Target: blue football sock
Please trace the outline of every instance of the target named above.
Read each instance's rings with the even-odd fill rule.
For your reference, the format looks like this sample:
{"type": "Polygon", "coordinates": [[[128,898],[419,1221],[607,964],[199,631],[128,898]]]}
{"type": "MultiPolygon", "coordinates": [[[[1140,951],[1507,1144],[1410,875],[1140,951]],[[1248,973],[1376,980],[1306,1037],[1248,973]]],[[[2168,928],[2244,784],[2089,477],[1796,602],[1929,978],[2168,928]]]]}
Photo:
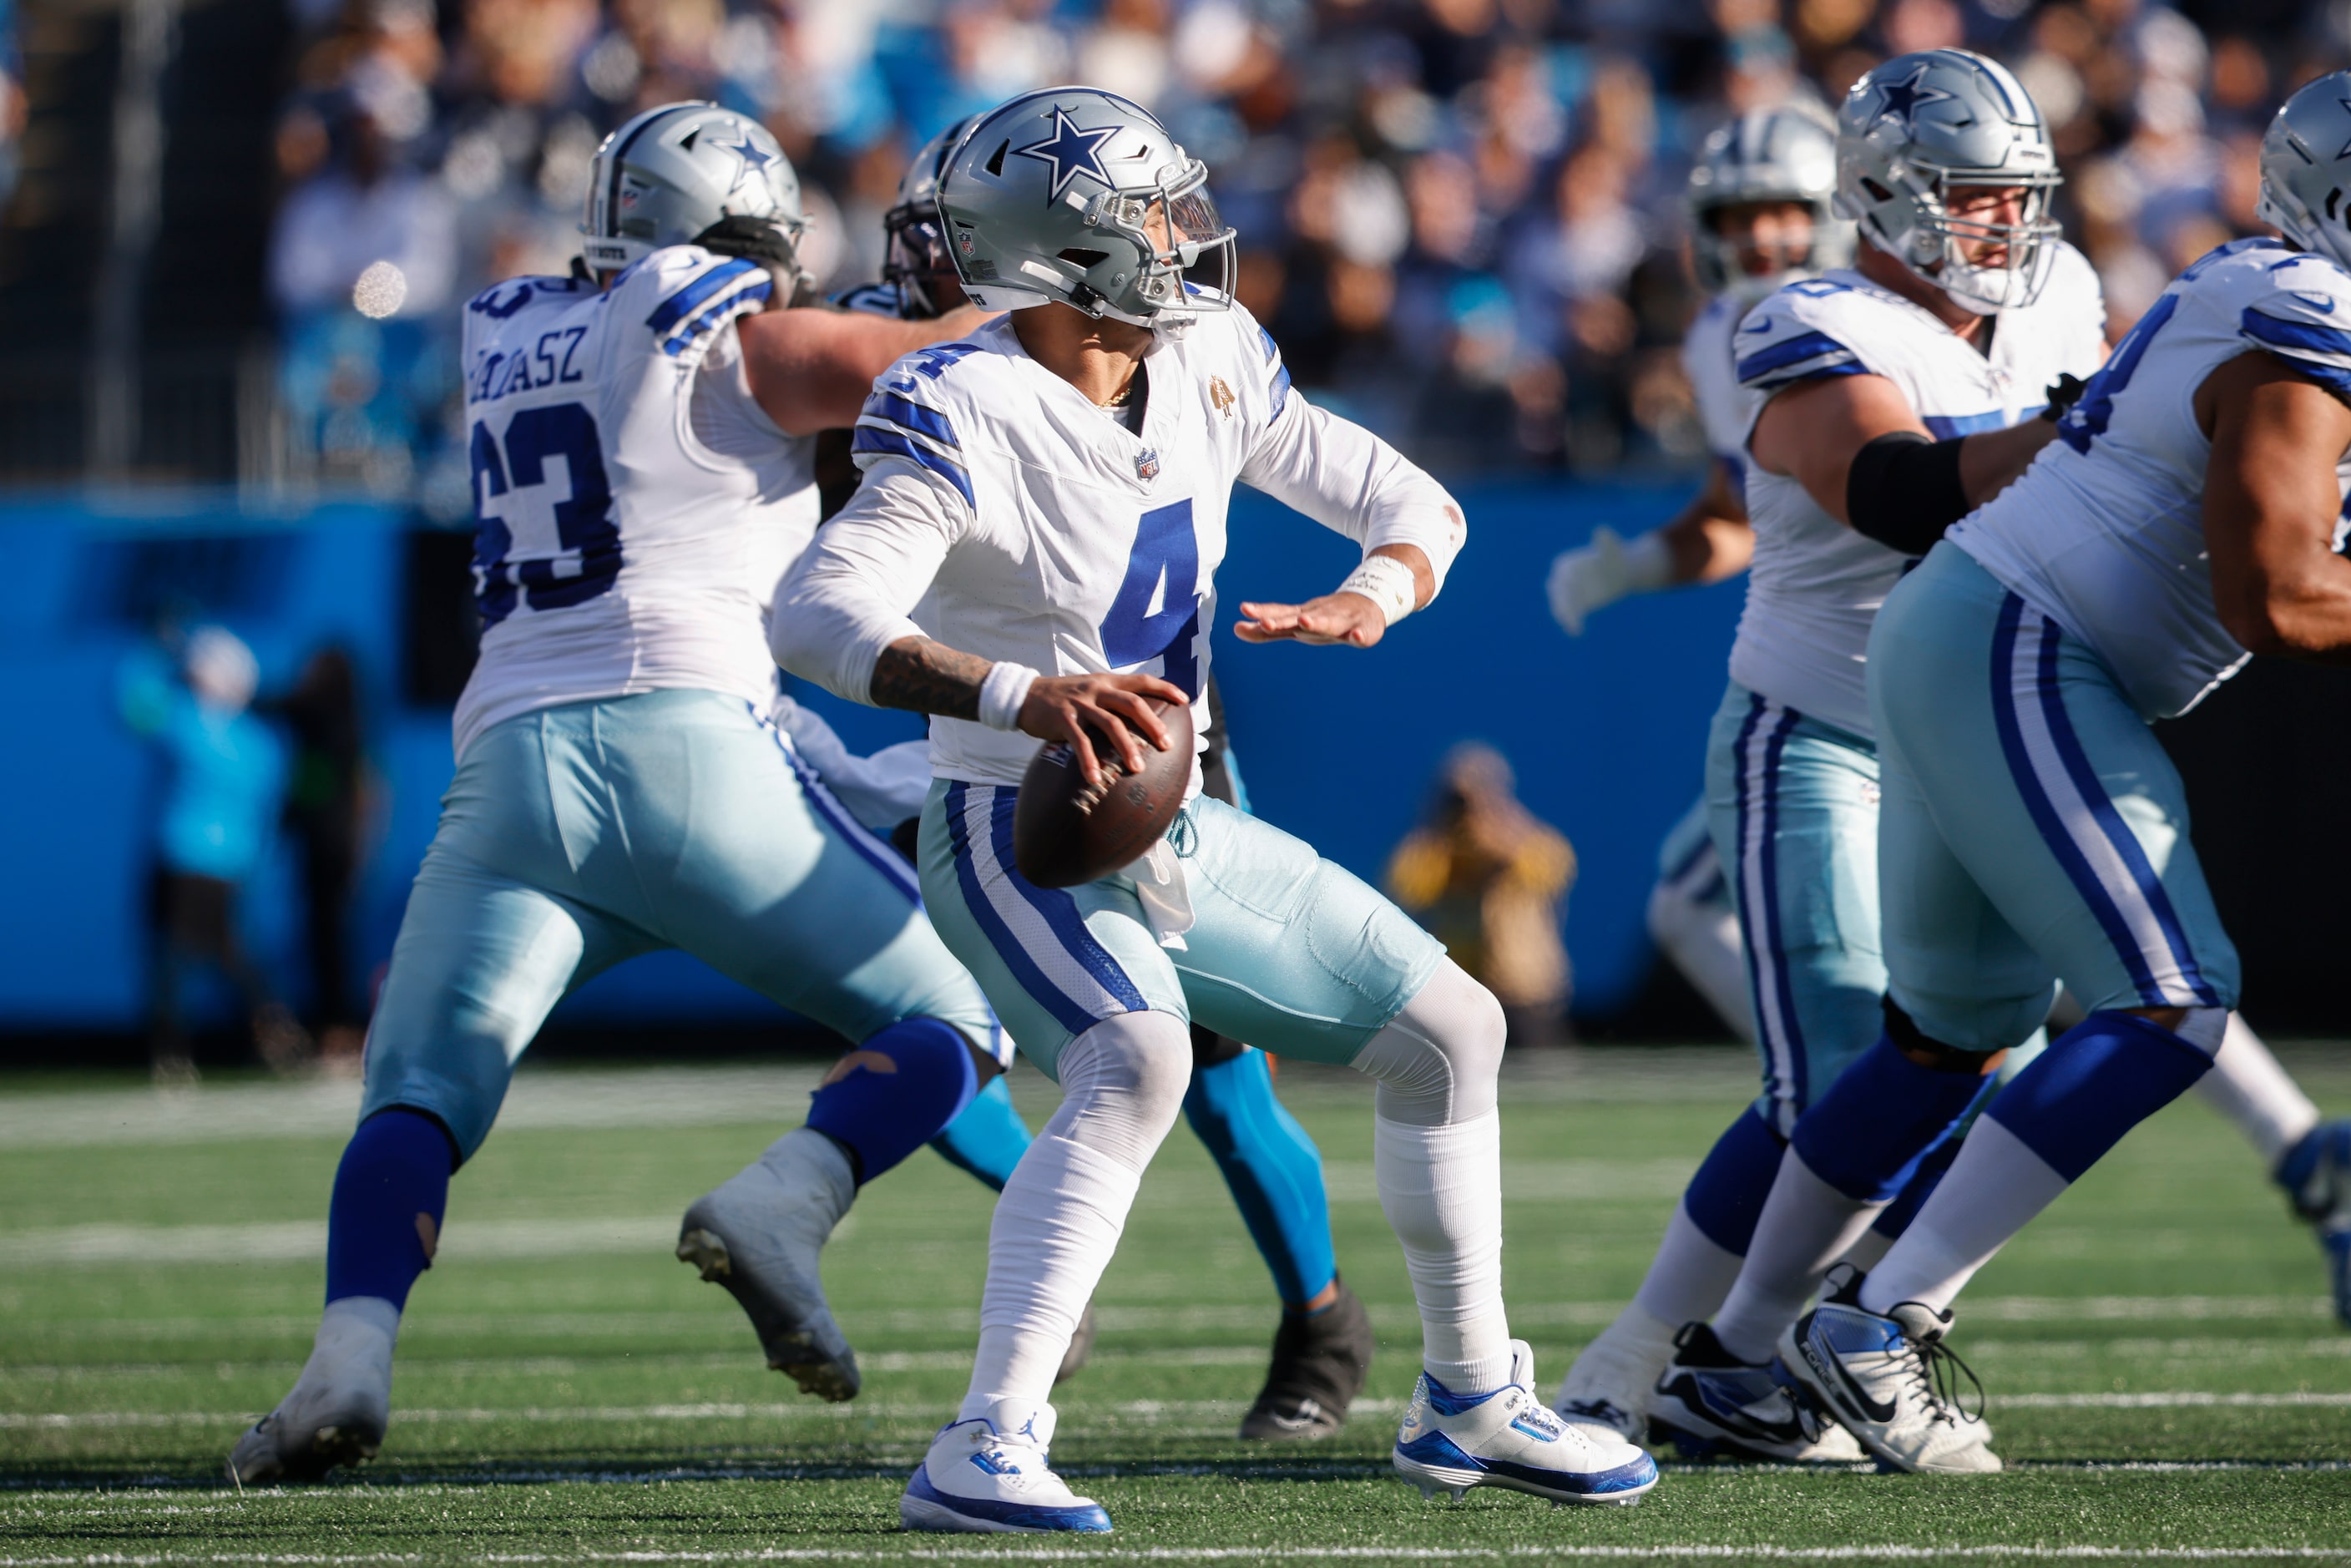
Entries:
{"type": "Polygon", "coordinates": [[[937,1019],[909,1018],[874,1033],[840,1061],[812,1097],[807,1125],[831,1137],[849,1154],[860,1186],[880,1176],[954,1123],[977,1091],[977,1070],[964,1034],[937,1019]]]}
{"type": "Polygon", "coordinates": [[[379,1297],[402,1309],[416,1278],[429,1266],[444,1215],[450,1177],[456,1165],[455,1146],[442,1124],[428,1114],[394,1106],[370,1116],[356,1131],[340,1162],[330,1201],[326,1301],[329,1303],[350,1297],[379,1297]]]}
{"type": "Polygon", "coordinates": [[[1856,1202],[1882,1203],[1893,1200],[1914,1176],[1923,1157],[1947,1139],[1995,1080],[1971,1072],[1938,1071],[1914,1062],[1883,1035],[1878,1041],[1845,1068],[1826,1092],[1798,1119],[1791,1142],[1808,1168],[1821,1179],[1856,1202]]]}
{"type": "Polygon", "coordinates": [[[1196,1067],[1184,1104],[1188,1122],[1219,1167],[1286,1306],[1301,1307],[1332,1283],[1336,1272],[1321,1155],[1306,1132],[1276,1098],[1265,1055],[1252,1049],[1216,1065],[1196,1067]]]}
{"type": "Polygon", "coordinates": [[[1785,1145],[1766,1120],[1751,1106],[1720,1136],[1685,1190],[1682,1203],[1691,1220],[1708,1239],[1725,1250],[1742,1257],[1747,1253],[1761,1208],[1776,1177],[1785,1145]]]}
{"type": "Polygon", "coordinates": [[[2068,1031],[2001,1092],[1986,1112],[2069,1182],[2076,1180],[2133,1127],[2188,1090],[2213,1064],[2210,1055],[2161,1026],[2129,1013],[2100,1010],[2068,1031]]]}
{"type": "Polygon", "coordinates": [[[1007,1082],[1001,1076],[993,1079],[945,1130],[931,1140],[931,1146],[946,1159],[977,1177],[994,1191],[1002,1191],[1016,1164],[1031,1142],[1031,1134],[1013,1104],[1007,1082]]]}

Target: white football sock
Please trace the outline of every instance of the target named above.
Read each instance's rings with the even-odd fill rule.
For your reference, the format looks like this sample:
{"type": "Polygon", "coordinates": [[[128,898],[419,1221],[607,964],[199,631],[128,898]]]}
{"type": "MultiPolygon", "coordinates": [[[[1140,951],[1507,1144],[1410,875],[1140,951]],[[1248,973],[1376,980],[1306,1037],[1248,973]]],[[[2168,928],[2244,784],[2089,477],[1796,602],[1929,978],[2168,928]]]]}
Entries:
{"type": "MultiPolygon", "coordinates": [[[[1560,1385],[1554,1407],[1580,1399],[1614,1396],[1635,1390],[1624,1386],[1634,1384],[1644,1397],[1664,1370],[1673,1353],[1673,1339],[1680,1325],[1661,1321],[1636,1301],[1626,1307],[1614,1322],[1580,1352],[1560,1385]]],[[[1636,1408],[1626,1413],[1637,1416],[1642,1411],[1636,1408]]]]}
{"type": "Polygon", "coordinates": [[[2283,1155],[2322,1120],[2319,1110],[2285,1071],[2257,1034],[2231,1011],[2213,1069],[2197,1081],[2196,1087],[2209,1103],[2236,1124],[2259,1153],[2266,1171],[2273,1171],[2283,1155]]]}
{"type": "Polygon", "coordinates": [[[1510,1338],[1500,1289],[1502,1217],[1499,1189],[1500,1147],[1499,1113],[1490,1111],[1475,1120],[1439,1127],[1416,1126],[1377,1115],[1374,1124],[1374,1166],[1383,1210],[1402,1244],[1423,1326],[1425,1367],[1433,1377],[1455,1393],[1476,1394],[1501,1388],[1511,1381],[1510,1338]]]}
{"type": "Polygon", "coordinates": [[[1667,1343],[1682,1324],[1710,1318],[1719,1310],[1740,1272],[1743,1260],[1709,1239],[1689,1216],[1685,1203],[1678,1203],[1635,1301],[1650,1321],[1665,1324],[1667,1343]]]}
{"type": "Polygon", "coordinates": [[[1646,912],[1646,924],[1654,941],[1706,1001],[1742,1040],[1752,1045],[1755,1036],[1748,977],[1737,914],[1725,906],[1691,899],[1674,884],[1661,881],[1653,887],[1646,912]]]}
{"type": "Polygon", "coordinates": [[[1782,1333],[1797,1319],[1826,1270],[1851,1248],[1886,1205],[1854,1200],[1813,1174],[1792,1146],[1787,1150],[1759,1219],[1744,1265],[1714,1323],[1719,1340],[1733,1355],[1750,1364],[1769,1361],[1782,1333]]]}
{"type": "Polygon", "coordinates": [[[1993,1117],[1980,1116],[1970,1129],[1953,1166],[1907,1230],[1864,1281],[1861,1301],[1865,1309],[1882,1313],[1907,1300],[1944,1312],[1973,1275],[2012,1237],[2067,1188],[2067,1180],[1993,1117]]]}
{"type": "Polygon", "coordinates": [[[1887,1236],[1873,1224],[1844,1251],[1840,1260],[1865,1273],[1873,1270],[1893,1245],[1896,1239],[1887,1236]]]}
{"type": "Polygon", "coordinates": [[[1137,1011],[1098,1024],[1065,1047],[1059,1061],[1064,1100],[1017,1166],[998,1202],[989,1238],[989,1261],[973,1378],[957,1419],[980,1418],[1000,1404],[1043,1407],[1081,1314],[1113,1252],[1145,1166],[1178,1115],[1191,1073],[1192,1050],[1188,1028],[1171,1014],[1137,1011]]]}
{"type": "Polygon", "coordinates": [[[354,1392],[365,1392],[371,1405],[381,1399],[388,1402],[394,1349],[402,1311],[386,1298],[353,1296],[337,1300],[325,1306],[310,1353],[294,1387],[279,1406],[296,1427],[307,1426],[317,1407],[347,1404],[354,1392]]]}

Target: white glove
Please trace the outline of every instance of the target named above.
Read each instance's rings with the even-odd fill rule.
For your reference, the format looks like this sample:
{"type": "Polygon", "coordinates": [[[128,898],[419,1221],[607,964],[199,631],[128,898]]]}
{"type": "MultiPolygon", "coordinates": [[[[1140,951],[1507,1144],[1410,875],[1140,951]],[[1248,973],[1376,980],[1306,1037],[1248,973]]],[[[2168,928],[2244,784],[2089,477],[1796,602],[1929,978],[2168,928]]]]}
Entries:
{"type": "Polygon", "coordinates": [[[1671,582],[1671,551],[1657,532],[1643,534],[1628,543],[1604,525],[1594,529],[1589,544],[1556,556],[1546,581],[1549,605],[1555,622],[1570,635],[1581,636],[1587,615],[1630,594],[1656,591],[1671,582]]]}

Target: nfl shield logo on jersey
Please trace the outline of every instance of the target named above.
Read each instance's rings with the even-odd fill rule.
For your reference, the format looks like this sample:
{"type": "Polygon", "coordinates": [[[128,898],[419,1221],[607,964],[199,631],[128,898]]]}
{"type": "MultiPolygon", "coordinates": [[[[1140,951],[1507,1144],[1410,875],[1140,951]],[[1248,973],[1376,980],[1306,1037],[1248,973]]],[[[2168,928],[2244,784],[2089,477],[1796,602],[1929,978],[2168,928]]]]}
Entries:
{"type": "Polygon", "coordinates": [[[1153,449],[1144,449],[1135,457],[1135,470],[1139,480],[1148,481],[1155,478],[1160,469],[1159,455],[1153,449]]]}

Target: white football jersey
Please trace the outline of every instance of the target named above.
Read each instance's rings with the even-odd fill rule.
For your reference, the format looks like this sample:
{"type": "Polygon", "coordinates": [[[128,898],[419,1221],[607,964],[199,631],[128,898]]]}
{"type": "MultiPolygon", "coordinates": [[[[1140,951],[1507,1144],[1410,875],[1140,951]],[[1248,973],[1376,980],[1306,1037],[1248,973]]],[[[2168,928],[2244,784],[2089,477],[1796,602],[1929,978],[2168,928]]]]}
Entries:
{"type": "Polygon", "coordinates": [[[1682,347],[1682,360],[1708,452],[1726,470],[1734,490],[1743,491],[1747,459],[1744,446],[1750,417],[1749,404],[1736,376],[1731,340],[1745,308],[1736,295],[1727,293],[1715,296],[1689,324],[1682,347]]]}
{"type": "MultiPolygon", "coordinates": [[[[2059,435],[2020,480],[1952,530],[1949,538],[2027,602],[2094,648],[2149,719],[2185,713],[2248,659],[2216,612],[2200,516],[2210,442],[2196,422],[2194,397],[2213,369],[2251,350],[2263,350],[2351,400],[2351,275],[2333,260],[2264,238],[2224,245],[2189,267],[2154,301],[2059,426],[2059,435]]],[[[2338,490],[2351,495],[2351,463],[2337,464],[2338,490]]],[[[2336,517],[2335,544],[2341,548],[2346,524],[2336,517]]]]}
{"type": "MultiPolygon", "coordinates": [[[[875,658],[901,636],[927,635],[955,649],[1055,674],[1134,671],[1161,675],[1193,695],[1196,736],[1208,730],[1206,678],[1231,486],[1247,482],[1364,546],[1411,542],[1426,551],[1440,581],[1463,537],[1458,506],[1437,484],[1371,434],[1313,407],[1292,389],[1278,349],[1243,308],[1201,316],[1183,334],[1161,334],[1143,364],[1148,388],[1140,435],[1024,352],[1009,315],[993,319],[967,339],[914,352],[879,378],[856,430],[855,453],[866,476],[855,497],[824,529],[778,595],[773,622],[776,654],[786,667],[845,696],[866,701],[875,658]]],[[[1039,742],[959,718],[932,718],[931,761],[940,778],[1018,786],[1039,742]]]]}
{"type": "Polygon", "coordinates": [[[484,629],[477,664],[455,714],[456,751],[489,725],[542,707],[665,688],[712,689],[765,706],[775,685],[763,621],[776,579],[812,536],[819,517],[810,441],[785,436],[752,400],[733,322],[767,304],[772,281],[762,267],[688,246],[662,249],[619,275],[607,290],[588,280],[530,277],[497,284],[467,305],[462,350],[477,530],[475,579],[484,629]]]}
{"type": "MultiPolygon", "coordinates": [[[[1894,382],[1937,441],[2011,425],[2045,407],[2047,388],[2063,373],[2090,376],[2103,355],[2104,303],[2095,273],[2078,251],[2059,242],[2049,278],[2033,306],[1999,313],[1985,350],[1960,339],[1925,308],[1846,268],[1789,285],[1755,306],[1733,339],[1737,377],[1747,398],[1742,446],[1771,395],[1801,382],[1828,376],[1876,374],[1894,382]]],[[[1730,661],[1730,676],[1752,691],[1865,738],[1871,735],[1864,674],[1866,641],[1876,613],[1909,558],[1843,525],[1820,507],[1794,477],[1767,472],[1749,463],[1745,496],[1757,539],[1748,593],[1730,661]]]]}

